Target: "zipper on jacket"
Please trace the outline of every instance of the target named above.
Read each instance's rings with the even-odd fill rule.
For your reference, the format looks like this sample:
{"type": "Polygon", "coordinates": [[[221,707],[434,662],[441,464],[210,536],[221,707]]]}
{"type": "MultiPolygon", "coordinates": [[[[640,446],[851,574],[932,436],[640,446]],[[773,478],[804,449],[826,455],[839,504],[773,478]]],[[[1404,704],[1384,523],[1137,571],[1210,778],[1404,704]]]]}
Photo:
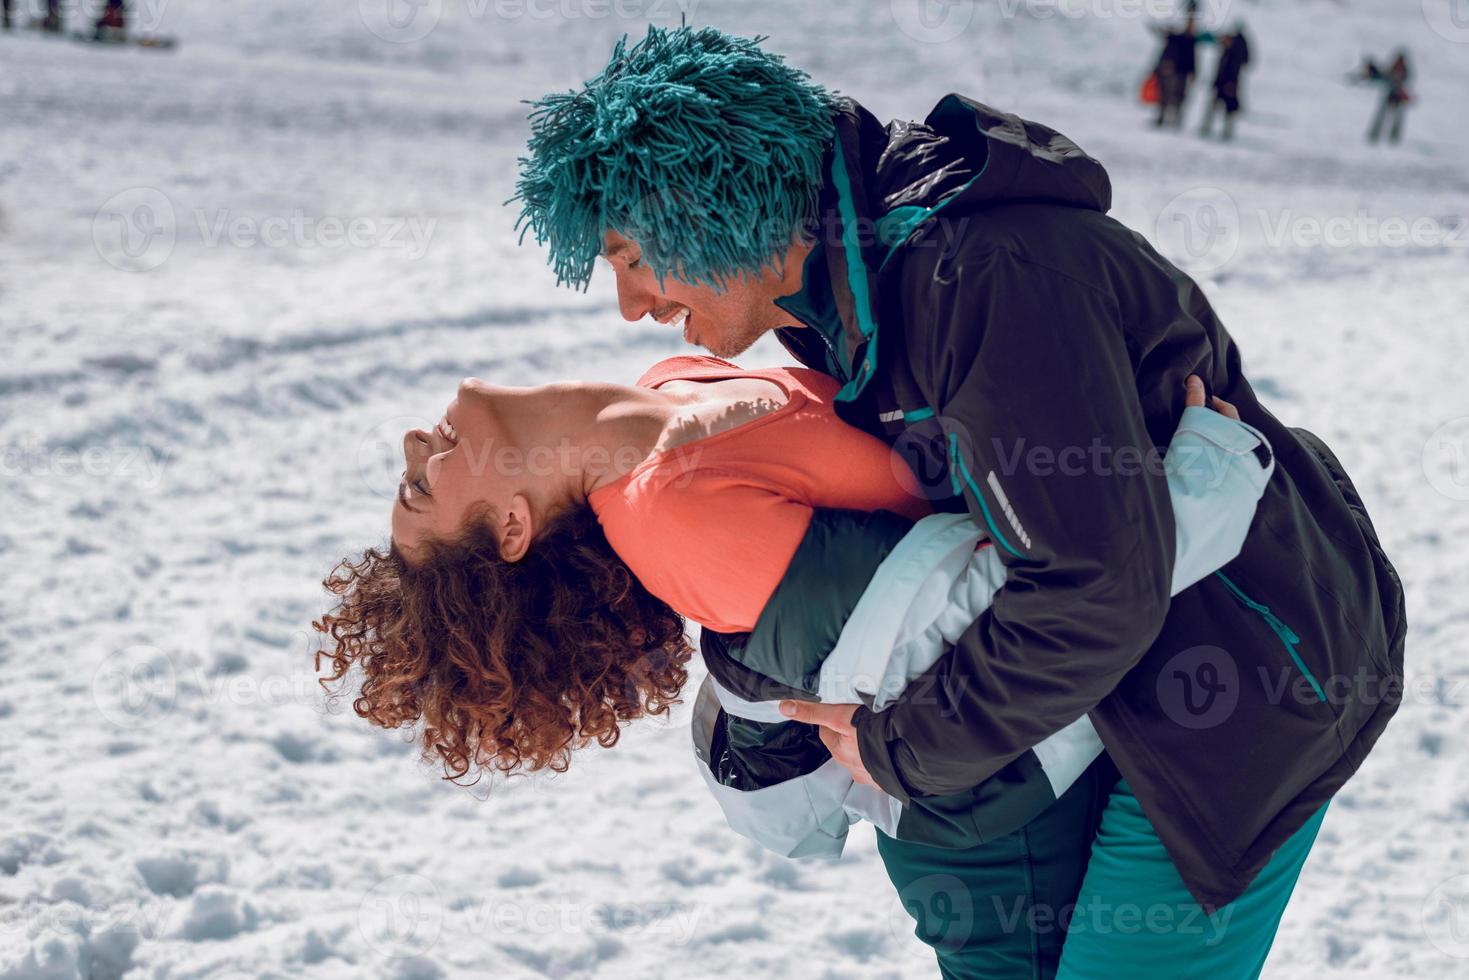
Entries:
{"type": "Polygon", "coordinates": [[[833,376],[838,377],[844,384],[850,380],[847,365],[841,363],[834,345],[818,328],[815,331],[826,347],[828,355],[828,362],[832,368],[833,376]]]}
{"type": "Polygon", "coordinates": [[[1326,702],[1327,698],[1323,689],[1295,648],[1301,641],[1297,634],[1265,605],[1254,600],[1221,571],[1216,571],[1215,574],[1239,601],[1259,615],[1279,638],[1299,671],[1308,681],[1322,703],[1326,702]]]}

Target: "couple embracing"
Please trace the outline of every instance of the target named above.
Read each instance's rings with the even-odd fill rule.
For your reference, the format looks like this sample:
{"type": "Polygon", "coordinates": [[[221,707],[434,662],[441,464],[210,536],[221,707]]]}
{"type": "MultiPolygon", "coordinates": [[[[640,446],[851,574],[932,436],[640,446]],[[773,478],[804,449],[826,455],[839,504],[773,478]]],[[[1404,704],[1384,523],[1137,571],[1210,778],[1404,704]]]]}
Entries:
{"type": "Polygon", "coordinates": [[[734,829],[789,857],[839,854],[851,822],[872,820],[885,867],[945,977],[1256,977],[1332,797],[1360,765],[1400,702],[1405,619],[1401,584],[1342,465],[1316,435],[1281,423],[1256,399],[1233,341],[1194,282],[1108,214],[1111,185],[1101,165],[1056,131],[951,94],[919,122],[881,122],[748,40],[711,29],[651,29],[582,88],[535,102],[518,188],[523,228],[547,249],[559,282],[583,287],[599,262],[611,267],[624,319],[654,318],[716,356],[677,356],[653,365],[633,386],[572,380],[525,389],[466,379],[433,429],[408,432],[389,545],[342,563],[326,582],[338,605],[319,622],[331,683],[360,683],[355,710],[378,726],[421,725],[423,748],[452,777],[566,767],[577,748],[614,744],[623,723],[668,711],[687,681],[686,619],[698,623],[707,680],[691,700],[698,767],[734,829]],[[800,366],[746,371],[730,361],[771,330],[800,366]],[[506,446],[522,461],[555,446],[556,466],[490,464],[506,446]],[[1129,909],[1143,926],[1111,923],[1129,909]]]}

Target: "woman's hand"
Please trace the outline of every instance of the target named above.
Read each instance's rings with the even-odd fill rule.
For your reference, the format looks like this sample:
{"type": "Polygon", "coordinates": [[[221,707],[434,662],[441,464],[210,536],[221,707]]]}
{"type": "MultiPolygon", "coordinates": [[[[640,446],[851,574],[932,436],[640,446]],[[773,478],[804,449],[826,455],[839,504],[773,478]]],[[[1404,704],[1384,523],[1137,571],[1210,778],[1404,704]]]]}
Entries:
{"type": "MultiPolygon", "coordinates": [[[[1206,403],[1206,396],[1205,387],[1201,378],[1197,375],[1190,375],[1186,380],[1186,407],[1203,407],[1206,403]]],[[[1230,403],[1216,396],[1212,400],[1212,409],[1234,420],[1239,421],[1240,417],[1238,410],[1230,403]]]]}

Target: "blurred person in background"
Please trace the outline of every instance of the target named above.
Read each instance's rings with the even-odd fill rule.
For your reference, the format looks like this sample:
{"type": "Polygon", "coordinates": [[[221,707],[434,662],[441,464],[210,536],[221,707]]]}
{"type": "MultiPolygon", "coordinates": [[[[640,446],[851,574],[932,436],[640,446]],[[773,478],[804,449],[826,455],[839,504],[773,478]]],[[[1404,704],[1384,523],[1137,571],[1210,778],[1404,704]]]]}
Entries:
{"type": "Polygon", "coordinates": [[[94,25],[94,39],[99,41],[106,40],[124,40],[127,32],[126,11],[124,0],[106,0],[105,6],[94,25]]]}
{"type": "Polygon", "coordinates": [[[1235,116],[1241,108],[1240,88],[1241,75],[1250,58],[1249,46],[1242,25],[1236,25],[1235,29],[1217,38],[1220,50],[1213,83],[1213,96],[1205,113],[1200,134],[1205,137],[1210,136],[1216,111],[1222,107],[1224,114],[1222,137],[1226,141],[1233,138],[1235,116]]]}
{"type": "Polygon", "coordinates": [[[1386,69],[1382,69],[1370,58],[1366,58],[1359,78],[1363,80],[1377,82],[1383,86],[1382,97],[1368,133],[1368,141],[1375,144],[1380,140],[1384,126],[1389,126],[1388,140],[1395,144],[1401,141],[1403,130],[1405,109],[1411,98],[1407,87],[1411,74],[1405,49],[1399,48],[1394,54],[1393,60],[1386,69]]]}
{"type": "MultiPolygon", "coordinates": [[[[62,20],[60,10],[60,0],[47,0],[47,12],[44,17],[36,20],[32,23],[24,26],[32,26],[51,33],[59,33],[62,28],[62,20]]],[[[13,26],[13,12],[14,0],[3,0],[3,28],[9,31],[13,26]]]]}
{"type": "Polygon", "coordinates": [[[1164,43],[1154,70],[1158,83],[1158,112],[1154,126],[1181,128],[1183,108],[1191,81],[1197,70],[1196,46],[1200,38],[1196,32],[1195,4],[1190,2],[1186,8],[1186,19],[1181,29],[1159,27],[1154,29],[1164,43]]]}

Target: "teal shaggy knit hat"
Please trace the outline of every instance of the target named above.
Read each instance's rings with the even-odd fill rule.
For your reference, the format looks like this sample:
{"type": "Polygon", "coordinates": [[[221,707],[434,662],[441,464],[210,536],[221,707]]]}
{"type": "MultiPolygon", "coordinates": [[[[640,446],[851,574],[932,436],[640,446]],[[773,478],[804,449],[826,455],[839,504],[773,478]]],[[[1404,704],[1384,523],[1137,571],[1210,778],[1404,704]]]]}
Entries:
{"type": "Polygon", "coordinates": [[[516,197],[523,205],[514,227],[547,246],[558,283],[585,289],[609,228],[635,241],[661,284],[668,274],[683,282],[723,288],[732,279],[778,265],[794,234],[814,220],[824,154],[834,135],[835,96],[758,45],[766,38],[742,38],[711,28],[650,28],[645,38],[629,48],[626,35],[616,44],[607,67],[578,91],[551,94],[531,103],[529,156],[521,158],[516,197]]]}

